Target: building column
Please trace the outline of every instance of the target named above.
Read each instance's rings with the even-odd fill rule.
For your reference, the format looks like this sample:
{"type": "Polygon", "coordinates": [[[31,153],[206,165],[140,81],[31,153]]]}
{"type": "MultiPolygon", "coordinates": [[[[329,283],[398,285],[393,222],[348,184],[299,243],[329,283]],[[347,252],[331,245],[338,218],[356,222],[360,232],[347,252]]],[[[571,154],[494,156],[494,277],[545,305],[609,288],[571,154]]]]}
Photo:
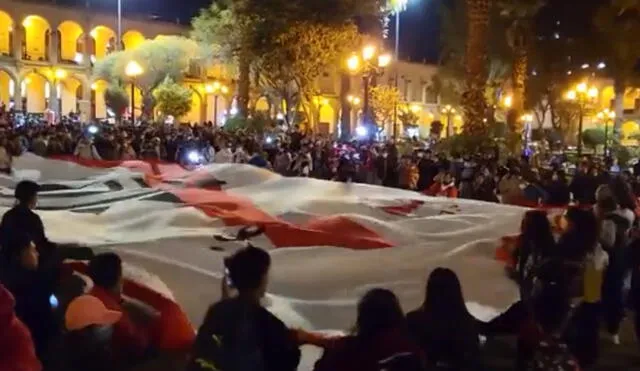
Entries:
{"type": "Polygon", "coordinates": [[[91,56],[95,53],[93,45],[94,45],[94,41],[89,32],[85,32],[84,36],[83,49],[82,51],[83,55],[83,66],[87,68],[91,68],[91,56]]]}
{"type": "Polygon", "coordinates": [[[57,29],[53,30],[50,30],[50,34],[49,53],[48,52],[49,58],[49,62],[53,64],[55,64],[59,63],[59,48],[58,46],[60,43],[59,37],[57,29]]]}
{"type": "MultiPolygon", "coordinates": [[[[91,98],[92,92],[90,83],[82,85],[82,99],[78,101],[79,111],[81,122],[87,122],[92,120],[91,98]]],[[[89,81],[91,80],[86,80],[89,81]]]]}
{"type": "Polygon", "coordinates": [[[23,55],[22,51],[22,47],[24,36],[24,29],[22,25],[15,25],[13,33],[13,55],[16,60],[22,60],[23,55]]]}
{"type": "Polygon", "coordinates": [[[201,101],[200,110],[200,117],[199,124],[208,121],[207,119],[208,105],[207,99],[207,95],[205,95],[201,101]]]}
{"type": "Polygon", "coordinates": [[[22,81],[24,80],[17,80],[15,81],[13,98],[15,106],[14,107],[16,111],[22,111],[23,107],[22,106],[22,81]]]}

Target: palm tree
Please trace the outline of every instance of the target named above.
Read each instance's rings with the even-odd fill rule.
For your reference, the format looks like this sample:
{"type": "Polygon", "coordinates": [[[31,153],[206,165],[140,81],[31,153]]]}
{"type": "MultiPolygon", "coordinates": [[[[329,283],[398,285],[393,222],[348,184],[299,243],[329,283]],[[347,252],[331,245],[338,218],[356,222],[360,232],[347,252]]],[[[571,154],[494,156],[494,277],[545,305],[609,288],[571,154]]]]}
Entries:
{"type": "Polygon", "coordinates": [[[465,116],[465,133],[475,137],[485,137],[488,131],[488,126],[485,119],[486,111],[485,90],[487,78],[486,66],[488,57],[489,20],[490,0],[466,0],[467,34],[465,49],[465,91],[462,100],[465,116]]]}
{"type": "Polygon", "coordinates": [[[614,81],[615,98],[614,105],[614,110],[616,114],[615,132],[619,133],[623,117],[623,105],[624,97],[629,86],[633,86],[639,80],[635,69],[640,58],[640,40],[637,36],[640,32],[639,0],[612,0],[609,4],[605,5],[598,10],[594,20],[599,35],[594,45],[602,49],[601,54],[605,55],[606,65],[609,72],[614,81]]]}
{"type": "Polygon", "coordinates": [[[500,9],[500,14],[502,18],[507,20],[507,41],[512,53],[512,61],[511,78],[513,98],[512,102],[512,106],[507,119],[509,125],[517,134],[522,131],[521,123],[519,119],[524,110],[525,90],[528,73],[529,53],[532,42],[533,34],[533,18],[545,3],[545,0],[500,0],[497,4],[500,9]]]}

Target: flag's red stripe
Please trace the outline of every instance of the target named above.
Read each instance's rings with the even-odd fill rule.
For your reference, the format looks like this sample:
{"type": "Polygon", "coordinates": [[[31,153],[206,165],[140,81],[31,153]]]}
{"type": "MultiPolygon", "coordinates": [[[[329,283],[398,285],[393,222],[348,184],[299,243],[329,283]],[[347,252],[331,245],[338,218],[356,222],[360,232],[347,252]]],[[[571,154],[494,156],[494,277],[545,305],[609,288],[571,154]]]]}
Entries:
{"type": "Polygon", "coordinates": [[[373,230],[345,217],[332,216],[313,219],[302,225],[296,225],[273,216],[256,207],[250,199],[219,190],[188,187],[184,188],[175,187],[163,181],[178,178],[186,178],[185,184],[189,185],[204,177],[203,172],[197,170],[189,171],[175,164],[159,162],[133,161],[111,161],[83,160],[73,157],[55,157],[57,159],[75,162],[83,166],[103,168],[123,167],[144,174],[144,180],[150,187],[159,188],[171,193],[188,205],[196,208],[212,218],[220,218],[227,226],[253,225],[257,224],[265,226],[265,233],[275,247],[334,246],[355,249],[370,249],[391,247],[393,245],[373,230]]]}

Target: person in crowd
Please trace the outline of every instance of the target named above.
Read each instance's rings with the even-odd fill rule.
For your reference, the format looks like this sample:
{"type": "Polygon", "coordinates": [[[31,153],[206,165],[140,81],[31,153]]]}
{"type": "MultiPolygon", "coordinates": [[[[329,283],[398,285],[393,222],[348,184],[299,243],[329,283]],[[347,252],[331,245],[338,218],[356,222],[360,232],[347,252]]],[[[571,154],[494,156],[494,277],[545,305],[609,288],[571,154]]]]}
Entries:
{"type": "Polygon", "coordinates": [[[448,268],[437,268],[431,273],[427,282],[425,300],[421,307],[407,314],[407,322],[410,333],[426,355],[428,363],[431,368],[437,367],[448,370],[475,370],[479,368],[480,357],[479,342],[479,328],[476,320],[468,311],[464,300],[460,283],[456,274],[448,268]]]}
{"type": "Polygon", "coordinates": [[[598,180],[590,170],[589,163],[585,161],[581,163],[569,186],[569,190],[573,196],[573,200],[582,205],[591,205],[595,204],[595,192],[599,185],[598,180]]]}
{"type": "Polygon", "coordinates": [[[400,188],[409,190],[413,190],[417,189],[417,185],[419,178],[419,172],[417,167],[409,156],[403,156],[400,166],[399,172],[400,176],[399,182],[400,188]]]}
{"type": "Polygon", "coordinates": [[[556,252],[556,243],[551,226],[546,212],[537,210],[532,210],[526,212],[521,224],[521,232],[514,253],[515,267],[517,280],[520,286],[520,292],[522,300],[530,297],[535,276],[535,270],[545,261],[553,257],[556,252]]]}
{"type": "Polygon", "coordinates": [[[330,347],[326,348],[322,356],[315,366],[314,371],[335,371],[360,370],[365,371],[390,370],[417,371],[425,369],[425,358],[417,343],[412,340],[408,330],[406,320],[396,296],[391,291],[384,289],[372,289],[365,294],[358,304],[358,313],[354,333],[338,340],[330,347]]]}
{"type": "Polygon", "coordinates": [[[438,174],[438,167],[436,161],[434,161],[432,151],[428,150],[424,152],[421,151],[417,153],[418,157],[418,162],[419,178],[416,190],[417,189],[420,190],[428,189],[434,181],[435,176],[438,174]]]}
{"type": "Polygon", "coordinates": [[[603,300],[605,318],[608,331],[614,344],[619,344],[619,334],[620,325],[624,316],[624,283],[630,271],[629,261],[630,257],[629,244],[629,231],[635,219],[635,215],[631,208],[635,208],[635,204],[629,195],[629,189],[623,185],[614,185],[615,189],[609,186],[601,186],[598,190],[596,197],[599,201],[596,208],[596,212],[601,221],[600,230],[600,242],[609,255],[609,264],[605,273],[603,287],[603,300]]]}
{"type": "Polygon", "coordinates": [[[452,198],[458,198],[458,191],[455,185],[455,178],[448,172],[441,172],[437,177],[436,175],[436,180],[429,189],[424,192],[426,195],[430,196],[452,198]]]}
{"type": "Polygon", "coordinates": [[[534,170],[530,170],[527,175],[522,191],[522,195],[524,199],[525,205],[531,205],[536,206],[542,204],[546,204],[548,199],[548,195],[541,183],[538,172],[534,170]]]}
{"type": "Polygon", "coordinates": [[[112,348],[112,342],[113,326],[121,320],[122,312],[110,310],[97,298],[91,295],[81,295],[72,300],[67,307],[64,317],[64,323],[66,331],[63,337],[61,347],[56,357],[55,370],[60,371],[88,370],[107,371],[123,369],[124,365],[118,363],[112,348]]]}
{"type": "Polygon", "coordinates": [[[501,179],[498,185],[498,191],[501,197],[501,202],[505,204],[512,205],[518,205],[522,204],[523,200],[523,195],[522,191],[524,188],[524,184],[521,177],[519,169],[513,168],[501,179]]]}
{"type": "Polygon", "coordinates": [[[248,247],[238,251],[224,261],[228,274],[222,279],[223,299],[210,307],[198,332],[186,371],[200,371],[216,369],[225,370],[255,370],[292,371],[297,369],[300,358],[300,352],[295,337],[280,320],[264,308],[260,303],[266,292],[271,261],[269,253],[254,247],[248,247]],[[230,297],[230,289],[237,291],[237,296],[230,297]]]}
{"type": "Polygon", "coordinates": [[[122,313],[120,319],[114,324],[112,341],[115,357],[122,361],[127,360],[133,363],[141,362],[147,358],[151,349],[149,329],[144,328],[135,322],[128,312],[123,309],[122,302],[123,277],[122,268],[122,262],[119,256],[113,253],[104,253],[95,256],[89,261],[88,273],[94,285],[89,294],[99,299],[108,310],[122,313]]]}
{"type": "Polygon", "coordinates": [[[10,175],[12,172],[13,161],[13,157],[12,152],[9,146],[6,138],[0,138],[0,172],[10,175]]]}
{"type": "Polygon", "coordinates": [[[16,231],[3,241],[0,259],[0,281],[11,293],[15,299],[15,311],[18,318],[28,327],[34,342],[36,351],[41,360],[45,358],[52,340],[57,336],[58,332],[54,315],[50,302],[50,298],[53,293],[53,285],[38,271],[39,261],[39,255],[33,240],[26,234],[16,231]]]}
{"type": "Polygon", "coordinates": [[[81,159],[86,160],[102,160],[93,142],[93,138],[87,136],[83,136],[80,140],[77,145],[74,152],[74,156],[76,156],[81,159]]]}
{"type": "Polygon", "coordinates": [[[15,300],[12,294],[0,283],[0,370],[7,371],[42,371],[42,366],[36,354],[34,343],[30,332],[23,322],[18,318],[15,312],[15,300]]]}
{"type": "Polygon", "coordinates": [[[223,164],[226,163],[232,163],[233,161],[234,156],[230,146],[223,142],[219,149],[216,153],[214,160],[215,163],[223,164]]]}
{"type": "Polygon", "coordinates": [[[481,201],[496,203],[500,202],[495,193],[495,184],[491,175],[488,171],[486,173],[480,172],[477,174],[472,186],[471,199],[481,201]]]}
{"type": "Polygon", "coordinates": [[[565,173],[562,171],[553,171],[550,179],[544,187],[546,191],[547,195],[547,200],[546,202],[548,206],[553,206],[564,207],[570,203],[571,196],[565,173]]]}

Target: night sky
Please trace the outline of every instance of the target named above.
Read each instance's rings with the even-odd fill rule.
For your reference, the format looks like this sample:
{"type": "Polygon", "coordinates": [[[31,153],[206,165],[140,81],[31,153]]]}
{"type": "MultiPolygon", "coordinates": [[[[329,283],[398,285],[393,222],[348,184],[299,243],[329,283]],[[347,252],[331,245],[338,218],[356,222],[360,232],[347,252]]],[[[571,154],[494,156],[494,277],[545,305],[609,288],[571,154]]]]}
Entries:
{"type": "MultiPolygon", "coordinates": [[[[439,7],[441,2],[450,0],[410,0],[408,8],[401,16],[401,58],[416,61],[437,62],[440,43],[439,7]]],[[[587,32],[591,26],[591,15],[598,5],[608,0],[547,0],[547,6],[540,12],[538,21],[539,27],[558,27],[554,25],[558,20],[567,33],[576,33],[587,32]]],[[[125,15],[134,13],[138,16],[159,16],[163,19],[174,22],[178,20],[182,23],[188,24],[191,17],[197,14],[199,9],[209,4],[211,0],[123,0],[123,11],[125,15]]],[[[115,12],[117,1],[113,0],[42,0],[41,2],[54,2],[66,5],[84,5],[85,1],[89,1],[92,7],[115,12]]],[[[389,40],[391,48],[394,41],[389,40]]],[[[389,23],[393,26],[394,20],[389,23]]],[[[394,32],[392,27],[390,35],[394,32]]]]}

